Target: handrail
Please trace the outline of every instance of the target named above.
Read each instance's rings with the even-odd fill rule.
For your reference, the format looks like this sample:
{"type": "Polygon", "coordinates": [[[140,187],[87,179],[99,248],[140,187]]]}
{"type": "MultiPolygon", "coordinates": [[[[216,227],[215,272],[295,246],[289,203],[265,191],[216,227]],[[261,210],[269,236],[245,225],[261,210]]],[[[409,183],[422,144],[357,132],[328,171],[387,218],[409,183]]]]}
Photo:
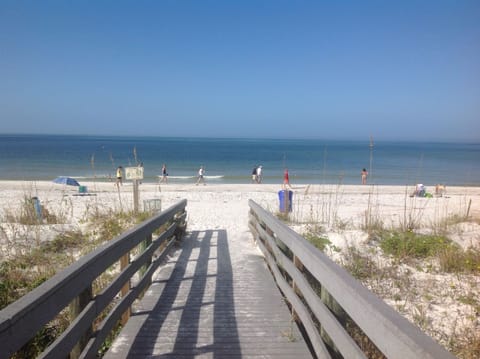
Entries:
{"type": "Polygon", "coordinates": [[[343,309],[363,332],[387,358],[403,358],[451,359],[455,357],[359,283],[344,270],[310,243],[252,200],[249,200],[249,226],[259,247],[262,251],[279,287],[289,302],[306,331],[313,349],[318,357],[330,357],[330,353],[325,343],[333,344],[334,348],[345,358],[365,358],[366,356],[346,331],[337,317],[323,298],[323,290],[343,309]],[[305,268],[322,287],[322,299],[314,290],[305,276],[305,268]],[[320,323],[321,332],[315,326],[315,322],[320,323]],[[327,333],[330,341],[326,340],[323,331],[327,333]]]}
{"type": "Polygon", "coordinates": [[[83,257],[18,300],[0,311],[0,359],[8,358],[18,350],[51,320],[67,306],[73,302],[77,304],[76,310],[77,316],[66,330],[41,354],[43,358],[65,357],[69,353],[74,357],[93,357],[116,323],[129,309],[134,300],[139,297],[150,284],[152,275],[166,255],[176,239],[182,235],[186,225],[186,200],[183,200],[115,238],[83,257]],[[102,292],[94,296],[92,294],[92,282],[121,259],[125,265],[121,267],[121,272],[102,292]],[[93,328],[92,324],[103,311],[114,301],[115,297],[122,290],[123,297],[109,312],[97,328],[93,328]],[[147,243],[147,247],[135,258],[130,258],[130,252],[141,243],[147,243]],[[131,287],[131,278],[139,272],[140,279],[131,287]],[[163,243],[164,247],[158,256],[153,258],[154,254],[163,243]],[[169,226],[159,234],[154,234],[155,231],[165,225],[169,226]],[[143,274],[138,270],[145,269],[143,274]]]}

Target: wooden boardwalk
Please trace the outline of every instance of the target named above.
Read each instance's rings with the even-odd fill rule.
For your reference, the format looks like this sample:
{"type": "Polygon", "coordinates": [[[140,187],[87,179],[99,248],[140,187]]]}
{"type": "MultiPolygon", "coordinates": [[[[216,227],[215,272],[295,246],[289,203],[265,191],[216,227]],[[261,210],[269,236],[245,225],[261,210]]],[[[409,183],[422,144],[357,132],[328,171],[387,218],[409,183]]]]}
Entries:
{"type": "Polygon", "coordinates": [[[234,238],[225,230],[190,231],[182,242],[181,247],[157,274],[150,288],[107,354],[105,358],[306,358],[312,357],[305,341],[292,321],[290,312],[274,282],[259,251],[255,248],[251,235],[247,232],[234,238]]]}

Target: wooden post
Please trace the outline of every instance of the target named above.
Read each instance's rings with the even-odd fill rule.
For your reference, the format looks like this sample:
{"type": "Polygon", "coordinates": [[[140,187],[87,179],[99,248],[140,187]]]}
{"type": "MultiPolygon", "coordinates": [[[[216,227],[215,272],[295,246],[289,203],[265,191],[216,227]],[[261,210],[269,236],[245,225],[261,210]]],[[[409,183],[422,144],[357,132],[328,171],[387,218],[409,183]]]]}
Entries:
{"type": "Polygon", "coordinates": [[[470,198],[468,205],[467,211],[466,214],[466,218],[470,217],[469,216],[469,214],[471,206],[472,201],[470,198]]]}
{"type": "Polygon", "coordinates": [[[180,241],[185,233],[187,224],[186,225],[185,219],[181,219],[185,211],[181,211],[183,212],[179,212],[175,215],[174,220],[176,223],[176,228],[174,232],[174,236],[176,241],[180,241]]]}
{"type": "MultiPolygon", "coordinates": [[[[129,253],[128,253],[121,257],[120,261],[121,271],[123,271],[129,264],[129,253]]],[[[125,325],[129,318],[131,313],[131,309],[129,307],[123,314],[121,320],[121,325],[125,325]]],[[[122,286],[121,293],[122,297],[126,296],[128,293],[130,289],[130,281],[131,280],[127,281],[123,287],[122,286]]]]}
{"type": "MultiPolygon", "coordinates": [[[[88,304],[92,299],[92,287],[90,286],[82,292],[81,292],[79,296],[74,299],[69,305],[70,309],[70,320],[73,321],[82,311],[88,304]]],[[[88,330],[82,335],[77,343],[73,348],[70,354],[70,359],[75,359],[80,357],[82,351],[85,347],[93,332],[94,331],[91,325],[88,330]]]]}
{"type": "Polygon", "coordinates": [[[133,196],[134,212],[136,213],[138,212],[139,202],[139,188],[138,181],[139,180],[135,179],[133,181],[133,196]]]}

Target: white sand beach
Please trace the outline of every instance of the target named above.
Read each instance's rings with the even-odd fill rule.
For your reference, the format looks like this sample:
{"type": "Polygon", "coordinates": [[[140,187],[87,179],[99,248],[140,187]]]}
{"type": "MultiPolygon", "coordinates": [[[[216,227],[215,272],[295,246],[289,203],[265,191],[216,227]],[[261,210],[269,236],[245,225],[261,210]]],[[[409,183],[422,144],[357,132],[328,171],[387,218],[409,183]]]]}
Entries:
{"type": "MultiPolygon", "coordinates": [[[[372,216],[376,216],[387,226],[396,226],[413,216],[419,227],[429,227],[452,215],[465,215],[468,210],[470,218],[480,219],[480,187],[448,187],[445,196],[437,198],[410,198],[409,194],[413,191],[413,186],[309,185],[293,185],[293,210],[291,214],[292,223],[319,222],[329,230],[340,227],[344,230],[359,230],[365,219],[365,211],[370,210],[372,216]]],[[[181,199],[187,199],[188,223],[189,229],[224,228],[231,231],[247,231],[248,200],[252,199],[273,213],[280,211],[278,191],[282,190],[281,185],[261,184],[216,184],[212,182],[205,185],[185,184],[140,184],[139,209],[143,210],[144,200],[161,199],[162,208],[166,208],[181,199]]],[[[0,181],[0,219],[8,211],[15,212],[22,204],[24,198],[37,197],[42,205],[55,213],[60,213],[67,218],[67,223],[78,224],[88,210],[94,205],[106,208],[128,211],[133,209],[133,187],[131,182],[124,183],[118,192],[113,182],[89,182],[80,184],[87,187],[87,192],[84,196],[78,193],[78,187],[61,185],[44,181],[35,182],[27,181],[0,181]]],[[[476,243],[478,238],[466,228],[458,241],[463,246],[476,243]]],[[[433,193],[434,185],[427,185],[427,191],[433,193]]],[[[357,240],[362,241],[361,235],[357,240]]]]}
{"type": "MultiPolygon", "coordinates": [[[[448,187],[445,196],[429,198],[410,198],[413,187],[396,186],[344,185],[293,185],[293,210],[290,215],[291,227],[302,234],[307,225],[319,224],[336,250],[327,249],[326,253],[341,263],[342,250],[350,246],[377,253],[371,243],[367,243],[367,235],[363,228],[366,218],[381,221],[386,228],[395,228],[413,221],[418,231],[430,233],[439,227],[443,228],[446,218],[468,218],[446,228],[449,236],[464,248],[480,246],[480,187],[448,187]]],[[[259,184],[217,184],[208,181],[206,185],[184,184],[140,184],[140,211],[145,200],[160,199],[163,210],[181,199],[187,199],[188,225],[187,230],[224,229],[229,232],[229,240],[237,240],[248,231],[248,200],[252,199],[275,214],[279,211],[279,199],[278,195],[281,185],[259,184]]],[[[86,195],[79,195],[78,188],[47,182],[0,181],[0,208],[1,228],[0,235],[1,253],[8,252],[13,244],[11,238],[12,224],[5,223],[5,215],[19,210],[25,198],[37,197],[43,206],[66,219],[65,224],[44,226],[35,230],[36,239],[47,240],[63,229],[83,226],[88,212],[92,207],[130,211],[133,207],[133,187],[131,183],[125,183],[118,192],[114,183],[81,183],[88,188],[86,195]]],[[[466,322],[478,330],[480,326],[475,307],[458,301],[459,297],[480,296],[480,277],[472,275],[453,275],[402,265],[403,269],[414,282],[415,293],[409,297],[395,298],[399,291],[392,285],[373,289],[390,305],[414,322],[419,312],[428,318],[428,333],[443,343],[466,322]]],[[[435,186],[427,184],[427,191],[433,193],[435,186]]],[[[375,260],[381,265],[385,260],[378,255],[375,260]]]]}

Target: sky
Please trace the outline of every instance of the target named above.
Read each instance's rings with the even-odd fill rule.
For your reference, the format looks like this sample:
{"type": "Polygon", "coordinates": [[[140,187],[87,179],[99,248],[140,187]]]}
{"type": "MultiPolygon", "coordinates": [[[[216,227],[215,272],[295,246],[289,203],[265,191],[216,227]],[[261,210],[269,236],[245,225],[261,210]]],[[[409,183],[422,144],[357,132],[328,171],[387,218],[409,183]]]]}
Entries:
{"type": "Polygon", "coordinates": [[[370,1],[311,1],[257,0],[253,1],[167,0],[36,1],[0,0],[0,133],[119,135],[142,136],[363,139],[455,141],[480,141],[480,0],[370,1]]]}

